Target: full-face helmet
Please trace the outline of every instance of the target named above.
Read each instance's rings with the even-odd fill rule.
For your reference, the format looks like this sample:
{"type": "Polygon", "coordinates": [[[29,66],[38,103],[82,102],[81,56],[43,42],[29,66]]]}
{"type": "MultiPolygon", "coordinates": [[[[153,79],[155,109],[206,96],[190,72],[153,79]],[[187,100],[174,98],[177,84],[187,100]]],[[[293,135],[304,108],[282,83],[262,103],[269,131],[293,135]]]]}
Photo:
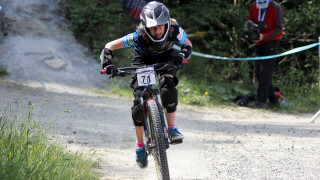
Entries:
{"type": "Polygon", "coordinates": [[[154,42],[162,44],[163,43],[167,40],[169,32],[170,26],[170,15],[169,11],[165,5],[159,2],[153,1],[152,1],[147,4],[146,4],[141,13],[140,16],[144,30],[148,37],[154,42]],[[159,25],[165,25],[165,31],[163,36],[161,39],[157,39],[150,34],[149,28],[157,26],[161,26],[159,25]]]}

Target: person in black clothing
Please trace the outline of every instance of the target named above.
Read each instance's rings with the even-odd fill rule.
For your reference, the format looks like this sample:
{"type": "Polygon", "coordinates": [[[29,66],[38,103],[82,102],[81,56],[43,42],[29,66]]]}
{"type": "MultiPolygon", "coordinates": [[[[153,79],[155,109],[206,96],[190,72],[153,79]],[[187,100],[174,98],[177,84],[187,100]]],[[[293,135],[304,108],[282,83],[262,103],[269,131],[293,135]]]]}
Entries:
{"type": "MultiPolygon", "coordinates": [[[[102,68],[106,69],[108,74],[112,71],[116,69],[112,62],[113,55],[113,51],[117,49],[129,47],[134,47],[132,63],[132,66],[141,66],[170,61],[179,66],[183,61],[187,61],[191,57],[192,51],[192,45],[186,35],[185,31],[179,26],[175,20],[170,18],[170,12],[164,4],[153,1],[147,4],[143,9],[140,17],[142,24],[136,31],[116,40],[107,43],[100,56],[102,68]],[[182,46],[179,54],[175,55],[173,47],[176,42],[182,46]]],[[[175,114],[178,102],[178,93],[176,87],[178,80],[175,70],[168,71],[164,70],[157,72],[160,78],[160,84],[159,82],[161,100],[163,105],[166,110],[165,114],[167,120],[169,137],[171,142],[175,141],[180,142],[184,137],[175,126],[175,114]]],[[[132,108],[132,116],[135,127],[136,135],[136,162],[141,167],[147,167],[147,157],[144,145],[143,136],[144,129],[143,126],[143,118],[138,105],[139,99],[135,96],[134,104],[132,108]]],[[[134,95],[139,89],[136,77],[135,75],[132,79],[131,86],[134,90],[134,95]]]]}
{"type": "MultiPolygon", "coordinates": [[[[279,4],[272,0],[256,0],[250,7],[248,16],[246,24],[247,28],[259,30],[259,35],[258,40],[253,40],[256,44],[256,52],[257,56],[265,56],[278,54],[280,44],[280,40],[283,32],[283,15],[282,10],[279,4]]],[[[258,88],[256,101],[249,106],[256,107],[266,107],[270,104],[276,105],[279,103],[278,98],[274,93],[274,88],[272,84],[272,76],[276,58],[271,59],[263,60],[256,61],[255,69],[259,85],[258,88]]]]}

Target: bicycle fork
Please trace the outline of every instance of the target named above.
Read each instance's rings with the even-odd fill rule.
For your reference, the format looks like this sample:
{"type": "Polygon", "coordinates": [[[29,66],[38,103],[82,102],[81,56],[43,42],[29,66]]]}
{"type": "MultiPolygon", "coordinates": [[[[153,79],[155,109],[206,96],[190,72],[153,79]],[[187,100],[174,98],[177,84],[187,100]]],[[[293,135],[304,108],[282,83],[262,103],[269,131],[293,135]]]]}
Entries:
{"type": "Polygon", "coordinates": [[[158,89],[154,90],[156,91],[156,98],[159,109],[160,118],[162,122],[163,129],[165,142],[166,142],[166,149],[170,148],[169,147],[169,139],[168,135],[167,128],[168,127],[166,118],[164,108],[163,108],[160,96],[159,90],[158,89]]]}
{"type": "MultiPolygon", "coordinates": [[[[142,107],[142,111],[144,123],[144,131],[146,139],[146,144],[148,155],[151,153],[151,150],[154,146],[154,142],[151,142],[151,132],[150,127],[151,125],[149,121],[148,123],[147,107],[145,106],[147,100],[144,100],[144,96],[142,95],[145,93],[140,93],[139,95],[140,99],[140,103],[142,107]]],[[[156,89],[155,92],[156,97],[155,101],[156,101],[158,106],[161,122],[163,129],[163,137],[165,141],[166,145],[166,149],[168,149],[170,144],[167,131],[167,126],[165,114],[164,109],[162,105],[161,100],[158,89],[156,89]]],[[[148,98],[148,100],[150,99],[152,98],[148,98]]]]}
{"type": "Polygon", "coordinates": [[[146,138],[145,142],[146,141],[147,154],[149,155],[151,152],[151,148],[152,150],[153,146],[151,142],[151,137],[150,124],[147,119],[147,110],[145,106],[143,105],[145,105],[143,96],[140,95],[142,94],[139,94],[141,107],[142,113],[144,124],[144,133],[146,138]]]}

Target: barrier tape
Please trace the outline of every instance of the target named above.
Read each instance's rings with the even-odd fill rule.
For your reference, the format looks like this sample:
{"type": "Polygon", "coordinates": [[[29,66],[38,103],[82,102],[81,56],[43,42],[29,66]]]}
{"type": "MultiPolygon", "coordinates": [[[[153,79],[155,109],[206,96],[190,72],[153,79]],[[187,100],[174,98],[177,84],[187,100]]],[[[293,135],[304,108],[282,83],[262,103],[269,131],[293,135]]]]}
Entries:
{"type": "MultiPolygon", "coordinates": [[[[200,56],[200,57],[216,59],[225,60],[242,60],[246,61],[255,60],[262,60],[275,58],[292,54],[299,52],[304,51],[306,50],[317,46],[320,45],[320,42],[316,43],[315,43],[308,45],[296,48],[293,49],[277,55],[273,55],[257,57],[239,58],[231,58],[216,56],[205,54],[197,52],[192,52],[192,55],[200,56]]],[[[176,50],[180,50],[182,48],[180,47],[176,45],[175,44],[173,48],[176,50]]]]}

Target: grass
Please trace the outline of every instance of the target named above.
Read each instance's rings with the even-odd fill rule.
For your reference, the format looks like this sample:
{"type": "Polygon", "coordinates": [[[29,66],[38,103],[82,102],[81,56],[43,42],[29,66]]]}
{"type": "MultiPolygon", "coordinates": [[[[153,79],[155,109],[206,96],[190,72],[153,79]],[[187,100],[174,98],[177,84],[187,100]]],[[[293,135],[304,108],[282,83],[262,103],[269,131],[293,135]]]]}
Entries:
{"type": "Polygon", "coordinates": [[[93,170],[98,164],[90,159],[91,155],[85,154],[67,152],[62,145],[60,145],[53,141],[50,136],[52,135],[54,129],[50,125],[46,128],[40,124],[38,124],[34,121],[33,110],[33,105],[30,105],[26,113],[21,105],[16,111],[8,110],[4,110],[2,114],[0,114],[0,179],[4,180],[37,179],[57,179],[61,180],[82,179],[97,179],[100,175],[93,170]]]}
{"type": "Polygon", "coordinates": [[[0,78],[2,76],[6,76],[10,74],[5,70],[7,69],[3,68],[0,64],[0,78]]]}
{"type": "MultiPolygon", "coordinates": [[[[194,82],[182,77],[179,80],[179,84],[177,87],[179,94],[179,103],[184,104],[202,106],[213,106],[220,105],[235,106],[233,101],[238,95],[249,94],[251,93],[256,94],[254,87],[245,87],[241,84],[214,83],[209,83],[205,81],[200,81],[194,82]]],[[[285,94],[285,96],[292,105],[282,105],[278,108],[270,109],[277,112],[292,113],[313,113],[318,111],[320,107],[320,98],[318,89],[313,89],[306,93],[300,92],[296,88],[293,92],[285,94]]],[[[128,79],[115,79],[111,84],[110,82],[110,87],[106,93],[117,94],[132,99],[133,97],[132,90],[129,86],[130,82],[128,79]]],[[[102,93],[101,91],[96,93],[102,93]]]]}

